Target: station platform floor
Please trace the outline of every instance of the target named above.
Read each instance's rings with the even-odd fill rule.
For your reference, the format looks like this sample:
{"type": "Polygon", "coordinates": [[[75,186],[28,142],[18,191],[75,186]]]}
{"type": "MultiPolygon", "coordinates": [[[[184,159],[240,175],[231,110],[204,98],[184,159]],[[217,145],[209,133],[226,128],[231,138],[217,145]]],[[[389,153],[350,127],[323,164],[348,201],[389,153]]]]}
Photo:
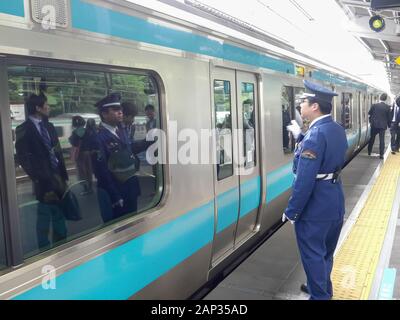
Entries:
{"type": "MultiPolygon", "coordinates": [[[[400,152],[393,156],[387,148],[384,161],[378,158],[378,142],[376,140],[372,156],[368,156],[366,147],[350,162],[342,172],[342,179],[346,200],[346,212],[344,225],[335,255],[334,268],[332,274],[335,300],[400,300],[400,275],[396,276],[396,271],[400,269],[400,222],[398,213],[400,200],[400,185],[398,179],[400,175],[400,152]]],[[[306,277],[300,260],[293,227],[290,223],[285,223],[282,227],[210,292],[203,299],[208,300],[307,300],[310,296],[300,291],[300,285],[306,282],[306,277]]],[[[385,140],[387,147],[391,136],[387,135],[385,140]]]]}

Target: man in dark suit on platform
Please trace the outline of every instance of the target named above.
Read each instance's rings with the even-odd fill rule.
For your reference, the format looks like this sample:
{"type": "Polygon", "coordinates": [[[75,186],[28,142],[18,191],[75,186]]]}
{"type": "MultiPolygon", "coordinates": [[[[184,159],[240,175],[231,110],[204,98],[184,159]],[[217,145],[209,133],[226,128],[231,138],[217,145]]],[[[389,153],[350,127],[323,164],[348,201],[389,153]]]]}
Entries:
{"type": "Polygon", "coordinates": [[[370,140],[368,146],[368,155],[371,155],[372,150],[375,140],[376,135],[379,134],[379,149],[380,159],[383,159],[385,144],[384,138],[386,129],[390,126],[391,119],[390,114],[390,106],[384,102],[387,100],[387,94],[383,93],[380,97],[380,102],[376,104],[373,104],[369,112],[369,119],[371,127],[371,135],[370,140]]]}
{"type": "Polygon", "coordinates": [[[393,106],[391,110],[390,117],[391,121],[390,122],[391,144],[391,151],[393,155],[394,153],[399,152],[400,140],[400,129],[399,125],[400,119],[400,96],[398,96],[393,104],[393,106]]]}
{"type": "Polygon", "coordinates": [[[54,243],[65,239],[67,235],[67,231],[63,212],[60,206],[61,201],[66,190],[68,177],[57,133],[53,124],[48,121],[50,110],[48,105],[46,96],[43,94],[38,95],[32,94],[26,102],[26,107],[28,115],[28,119],[16,128],[16,153],[18,162],[33,182],[36,199],[38,200],[37,222],[36,227],[39,248],[43,249],[48,248],[54,243]],[[52,240],[49,239],[50,227],[52,223],[52,240]]]}

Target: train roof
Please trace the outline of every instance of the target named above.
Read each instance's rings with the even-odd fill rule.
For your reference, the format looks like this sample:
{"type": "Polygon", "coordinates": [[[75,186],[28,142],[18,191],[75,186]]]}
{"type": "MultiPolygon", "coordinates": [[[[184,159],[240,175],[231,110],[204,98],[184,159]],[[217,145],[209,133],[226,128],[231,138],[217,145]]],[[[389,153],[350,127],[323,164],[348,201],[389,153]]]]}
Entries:
{"type": "Polygon", "coordinates": [[[165,21],[171,26],[171,21],[178,30],[180,26],[205,33],[210,37],[219,38],[220,41],[230,41],[263,53],[283,59],[287,59],[297,64],[317,69],[315,80],[333,82],[337,85],[342,85],[348,80],[355,82],[361,85],[366,85],[371,89],[375,89],[379,91],[386,91],[350,73],[302,53],[278,38],[264,31],[253,28],[240,25],[230,16],[225,17],[211,14],[195,7],[191,7],[177,1],[165,0],[158,1],[165,4],[165,6],[153,5],[142,1],[142,4],[138,4],[125,0],[104,0],[103,2],[109,3],[132,9],[165,21]],[[175,10],[168,10],[168,6],[174,8],[175,10]],[[177,9],[179,13],[179,17],[176,16],[177,9]]]}

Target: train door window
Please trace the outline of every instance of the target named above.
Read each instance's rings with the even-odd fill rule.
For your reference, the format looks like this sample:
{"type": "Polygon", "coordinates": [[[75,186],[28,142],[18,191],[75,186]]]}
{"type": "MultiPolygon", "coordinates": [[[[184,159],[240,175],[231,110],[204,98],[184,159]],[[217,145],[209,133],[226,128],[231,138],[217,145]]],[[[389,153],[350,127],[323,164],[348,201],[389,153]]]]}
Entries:
{"type": "Polygon", "coordinates": [[[291,132],[287,131],[287,126],[290,125],[292,120],[296,120],[301,129],[304,125],[304,124],[300,114],[300,101],[299,97],[304,93],[304,88],[292,87],[287,86],[283,86],[281,93],[282,122],[283,149],[284,153],[292,153],[296,142],[291,132]]]}
{"type": "Polygon", "coordinates": [[[281,92],[281,103],[282,125],[282,137],[283,153],[291,153],[292,149],[291,147],[293,138],[292,134],[288,131],[287,126],[291,124],[293,109],[293,99],[294,101],[293,92],[293,87],[283,86],[281,92]]]}
{"type": "Polygon", "coordinates": [[[362,94],[362,102],[363,100],[362,109],[362,120],[363,118],[362,122],[365,124],[367,120],[367,107],[368,109],[367,100],[367,96],[364,94],[362,94]]]}
{"type": "Polygon", "coordinates": [[[241,95],[243,119],[243,157],[245,160],[245,167],[248,168],[252,166],[256,165],[256,141],[255,136],[256,132],[255,119],[255,108],[254,104],[255,98],[255,89],[253,83],[244,83],[243,81],[241,89],[241,95]]]}
{"type": "Polygon", "coordinates": [[[216,141],[217,153],[217,169],[218,181],[222,180],[233,175],[233,160],[232,137],[232,124],[231,117],[232,119],[231,85],[230,81],[222,80],[214,80],[214,92],[215,114],[216,141]]]}
{"type": "Polygon", "coordinates": [[[106,70],[88,71],[66,66],[60,68],[18,65],[8,67],[10,106],[13,115],[12,128],[15,132],[15,142],[14,146],[18,201],[24,257],[29,257],[96,230],[113,222],[135,215],[155,206],[160,200],[163,188],[162,165],[150,165],[146,159],[145,152],[153,142],[145,140],[146,131],[160,127],[158,88],[155,80],[147,73],[117,73],[106,70]],[[112,92],[119,92],[123,108],[95,108],[96,103],[112,92]],[[137,123],[144,127],[139,136],[135,131],[137,123]]]}
{"type": "Polygon", "coordinates": [[[341,120],[342,126],[346,129],[352,129],[352,120],[353,98],[351,93],[342,93],[342,97],[341,106],[342,109],[341,114],[341,120]]]}

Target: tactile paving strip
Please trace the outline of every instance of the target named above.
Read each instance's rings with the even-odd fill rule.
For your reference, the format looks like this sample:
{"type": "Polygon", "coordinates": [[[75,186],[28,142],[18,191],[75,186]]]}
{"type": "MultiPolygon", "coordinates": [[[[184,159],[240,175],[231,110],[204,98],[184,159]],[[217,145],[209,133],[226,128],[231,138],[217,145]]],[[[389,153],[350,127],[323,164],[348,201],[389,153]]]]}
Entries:
{"type": "Polygon", "coordinates": [[[334,288],[334,295],[333,299],[342,300],[364,300],[368,299],[385,237],[391,213],[396,191],[398,180],[400,173],[400,154],[395,155],[389,155],[367,199],[366,203],[349,234],[335,257],[332,273],[332,280],[334,288]]]}

